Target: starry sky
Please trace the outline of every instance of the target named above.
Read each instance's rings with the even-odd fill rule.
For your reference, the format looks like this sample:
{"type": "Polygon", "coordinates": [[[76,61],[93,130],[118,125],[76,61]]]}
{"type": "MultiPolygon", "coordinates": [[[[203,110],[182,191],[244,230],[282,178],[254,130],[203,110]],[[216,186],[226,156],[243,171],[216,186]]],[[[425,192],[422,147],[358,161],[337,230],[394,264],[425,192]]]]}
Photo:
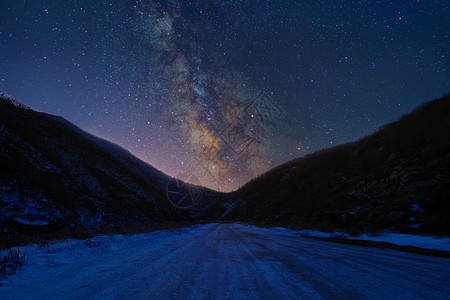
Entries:
{"type": "Polygon", "coordinates": [[[37,110],[62,116],[87,131],[118,144],[165,173],[222,191],[234,190],[249,180],[280,164],[320,149],[356,140],[374,132],[381,126],[397,119],[420,104],[450,92],[450,5],[448,1],[400,0],[395,1],[243,0],[96,1],[86,0],[3,0],[0,4],[0,89],[37,110]]]}

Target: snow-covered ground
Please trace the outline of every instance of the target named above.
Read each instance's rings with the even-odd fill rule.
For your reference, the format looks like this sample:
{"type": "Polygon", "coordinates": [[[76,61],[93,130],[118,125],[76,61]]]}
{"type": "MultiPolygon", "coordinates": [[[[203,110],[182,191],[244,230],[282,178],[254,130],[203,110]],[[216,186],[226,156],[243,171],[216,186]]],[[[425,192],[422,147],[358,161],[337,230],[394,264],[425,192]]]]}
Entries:
{"type": "Polygon", "coordinates": [[[392,250],[341,244],[305,238],[280,229],[267,229],[237,224],[209,224],[200,226],[172,231],[160,231],[146,234],[102,236],[86,240],[67,240],[44,246],[33,245],[27,247],[26,265],[8,278],[0,280],[0,299],[205,299],[356,299],[361,298],[394,299],[448,299],[450,292],[450,259],[425,256],[392,250]]]}
{"type": "Polygon", "coordinates": [[[280,232],[293,235],[327,238],[339,238],[370,241],[381,242],[386,242],[402,246],[413,246],[428,249],[450,251],[450,237],[427,236],[403,234],[387,232],[374,236],[368,234],[364,234],[355,236],[340,232],[329,233],[313,230],[292,230],[278,227],[270,229],[276,232],[280,232]]]}

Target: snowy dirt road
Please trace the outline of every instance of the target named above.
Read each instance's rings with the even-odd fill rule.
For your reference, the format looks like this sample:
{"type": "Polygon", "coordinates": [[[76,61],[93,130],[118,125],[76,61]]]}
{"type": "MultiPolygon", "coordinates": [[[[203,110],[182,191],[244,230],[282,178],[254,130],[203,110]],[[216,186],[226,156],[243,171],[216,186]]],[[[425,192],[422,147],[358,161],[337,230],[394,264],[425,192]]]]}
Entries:
{"type": "Polygon", "coordinates": [[[0,299],[323,299],[356,299],[360,298],[399,299],[450,299],[450,259],[423,256],[391,250],[341,244],[303,238],[270,230],[235,224],[210,224],[171,233],[152,233],[135,237],[120,236],[120,242],[110,242],[111,237],[69,244],[61,242],[44,248],[29,249],[26,265],[15,274],[9,277],[0,288],[0,299]]]}

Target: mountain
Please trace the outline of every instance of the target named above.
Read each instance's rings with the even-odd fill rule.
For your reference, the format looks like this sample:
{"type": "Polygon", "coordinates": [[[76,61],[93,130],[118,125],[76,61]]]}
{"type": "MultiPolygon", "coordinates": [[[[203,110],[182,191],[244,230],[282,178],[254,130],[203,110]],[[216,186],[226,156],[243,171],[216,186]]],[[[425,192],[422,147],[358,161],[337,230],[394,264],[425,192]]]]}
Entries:
{"type": "Polygon", "coordinates": [[[235,207],[224,217],[229,220],[244,220],[260,224],[285,226],[297,228],[313,228],[327,231],[342,230],[352,233],[369,232],[377,232],[388,229],[405,233],[412,233],[450,235],[450,94],[439,99],[429,102],[397,121],[382,128],[374,134],[355,142],[320,151],[284,164],[253,180],[232,195],[235,207]]]}
{"type": "Polygon", "coordinates": [[[219,199],[214,191],[185,184],[175,187],[171,178],[140,160],[119,146],[86,133],[63,118],[32,110],[4,94],[0,94],[0,226],[3,230],[2,234],[33,234],[37,232],[51,232],[68,228],[90,230],[103,226],[118,227],[128,225],[143,225],[192,220],[203,214],[214,203],[209,199],[219,199]],[[183,209],[183,199],[177,194],[167,194],[175,189],[181,195],[196,193],[203,196],[196,198],[197,202],[193,210],[183,209]]]}
{"type": "Polygon", "coordinates": [[[91,232],[99,228],[120,228],[190,221],[199,222],[215,219],[249,222],[262,225],[317,229],[327,231],[342,230],[350,233],[379,232],[388,229],[405,233],[450,235],[450,133],[450,95],[427,103],[394,123],[385,126],[374,134],[358,141],[317,152],[282,165],[253,180],[237,191],[227,194],[221,193],[175,180],[135,157],[123,148],[87,133],[62,118],[33,110],[0,92],[0,229],[0,241],[4,236],[46,234],[70,230],[91,232]]]}

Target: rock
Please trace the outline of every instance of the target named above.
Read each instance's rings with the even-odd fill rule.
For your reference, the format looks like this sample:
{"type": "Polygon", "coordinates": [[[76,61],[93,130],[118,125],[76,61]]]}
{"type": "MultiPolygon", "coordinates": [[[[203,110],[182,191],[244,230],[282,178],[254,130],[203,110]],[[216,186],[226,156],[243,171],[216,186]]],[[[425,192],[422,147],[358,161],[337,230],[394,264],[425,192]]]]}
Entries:
{"type": "Polygon", "coordinates": [[[398,221],[405,217],[406,213],[402,211],[391,211],[386,217],[388,220],[393,221],[398,221]]]}

